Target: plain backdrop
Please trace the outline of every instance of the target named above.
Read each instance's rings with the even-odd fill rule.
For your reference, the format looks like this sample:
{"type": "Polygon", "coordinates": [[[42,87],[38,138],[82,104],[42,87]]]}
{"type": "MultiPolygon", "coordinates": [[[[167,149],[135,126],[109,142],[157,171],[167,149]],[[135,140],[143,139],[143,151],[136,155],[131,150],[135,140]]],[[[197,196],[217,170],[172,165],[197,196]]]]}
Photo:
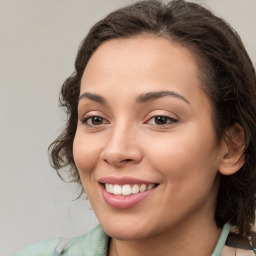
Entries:
{"type": "MultiPolygon", "coordinates": [[[[59,133],[60,129],[64,124],[65,116],[58,107],[58,96],[62,83],[74,71],[74,60],[80,43],[92,25],[111,11],[134,1],[124,0],[26,0],[0,0],[0,166],[0,255],[9,255],[27,245],[36,241],[52,237],[72,237],[85,233],[94,227],[97,223],[89,204],[85,199],[74,200],[79,193],[78,186],[63,183],[50,166],[48,160],[47,147],[59,133]]],[[[194,0],[210,8],[217,14],[226,19],[240,34],[249,53],[254,63],[256,62],[256,0],[194,0]]]]}

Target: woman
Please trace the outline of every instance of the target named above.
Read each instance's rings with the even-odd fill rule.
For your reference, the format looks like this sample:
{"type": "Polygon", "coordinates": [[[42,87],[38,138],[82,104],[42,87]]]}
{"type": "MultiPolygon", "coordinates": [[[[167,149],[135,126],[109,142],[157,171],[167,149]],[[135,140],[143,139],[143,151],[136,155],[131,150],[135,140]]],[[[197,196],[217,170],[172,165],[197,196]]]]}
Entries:
{"type": "Polygon", "coordinates": [[[94,25],[80,47],[75,64],[76,71],[64,83],[61,93],[61,103],[68,113],[67,127],[50,147],[52,165],[58,171],[65,167],[70,167],[70,173],[74,181],[81,183],[96,215],[101,225],[87,235],[67,241],[57,239],[44,241],[23,250],[16,255],[104,255],[112,256],[139,255],[223,255],[253,255],[253,227],[255,215],[256,169],[255,163],[256,147],[256,102],[256,81],[254,68],[239,37],[228,24],[197,4],[176,0],[166,4],[156,1],[142,1],[116,11],[94,25]]]}

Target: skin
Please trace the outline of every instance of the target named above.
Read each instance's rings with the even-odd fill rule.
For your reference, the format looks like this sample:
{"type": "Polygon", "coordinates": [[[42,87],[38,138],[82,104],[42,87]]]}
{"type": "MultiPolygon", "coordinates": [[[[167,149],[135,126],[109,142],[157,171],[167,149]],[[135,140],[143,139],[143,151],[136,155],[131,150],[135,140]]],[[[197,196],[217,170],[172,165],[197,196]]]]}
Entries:
{"type": "Polygon", "coordinates": [[[218,170],[222,169],[229,150],[224,138],[218,143],[212,122],[212,105],[202,90],[198,67],[192,52],[166,39],[149,36],[141,36],[130,39],[115,39],[104,43],[98,48],[89,61],[82,78],[80,95],[85,95],[79,100],[78,111],[79,118],[73,148],[74,158],[84,187],[93,209],[105,232],[112,237],[109,254],[122,256],[129,255],[205,255],[209,256],[213,251],[221,230],[216,227],[214,216],[219,181],[218,170]],[[119,209],[111,207],[104,201],[98,180],[107,176],[118,177],[126,176],[149,181],[159,184],[153,193],[134,207],[127,209],[119,209]],[[167,91],[173,94],[141,102],[137,99],[145,93],[167,91]],[[157,123],[155,116],[168,116],[165,124],[157,123]],[[89,93],[100,96],[100,98],[88,96],[83,93],[89,93]],[[93,116],[101,117],[96,122],[93,116]]]}

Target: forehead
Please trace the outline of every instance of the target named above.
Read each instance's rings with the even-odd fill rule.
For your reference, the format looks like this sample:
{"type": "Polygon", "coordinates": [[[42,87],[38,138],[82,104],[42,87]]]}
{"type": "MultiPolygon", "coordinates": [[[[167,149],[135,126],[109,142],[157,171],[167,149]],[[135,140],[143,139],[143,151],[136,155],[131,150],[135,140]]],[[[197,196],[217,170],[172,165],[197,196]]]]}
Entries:
{"type": "Polygon", "coordinates": [[[101,93],[109,91],[113,91],[117,88],[125,94],[133,91],[139,93],[149,90],[164,90],[169,89],[188,94],[191,89],[200,89],[199,70],[194,55],[190,50],[175,43],[168,39],[145,35],[132,38],[117,39],[113,39],[103,43],[94,53],[90,59],[85,69],[82,79],[81,88],[81,92],[85,91],[101,93]]]}

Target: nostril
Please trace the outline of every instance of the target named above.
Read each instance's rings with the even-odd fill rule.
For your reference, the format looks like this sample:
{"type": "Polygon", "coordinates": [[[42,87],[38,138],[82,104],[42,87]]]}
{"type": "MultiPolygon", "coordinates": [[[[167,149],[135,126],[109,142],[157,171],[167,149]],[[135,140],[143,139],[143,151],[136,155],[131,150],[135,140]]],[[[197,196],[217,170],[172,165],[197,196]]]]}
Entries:
{"type": "MultiPolygon", "coordinates": [[[[132,159],[124,159],[118,162],[121,162],[119,163],[124,162],[124,163],[127,162],[131,162],[134,160],[132,159]]],[[[102,159],[106,162],[110,161],[106,158],[102,159]]]]}
{"type": "Polygon", "coordinates": [[[105,147],[100,156],[101,161],[103,161],[108,164],[111,165],[122,166],[126,164],[138,163],[139,162],[142,160],[142,155],[140,150],[136,149],[137,150],[130,148],[132,149],[128,150],[122,149],[124,150],[112,148],[109,146],[110,147],[105,147]]]}
{"type": "Polygon", "coordinates": [[[125,159],[120,162],[131,162],[133,160],[131,159],[125,159]]]}

